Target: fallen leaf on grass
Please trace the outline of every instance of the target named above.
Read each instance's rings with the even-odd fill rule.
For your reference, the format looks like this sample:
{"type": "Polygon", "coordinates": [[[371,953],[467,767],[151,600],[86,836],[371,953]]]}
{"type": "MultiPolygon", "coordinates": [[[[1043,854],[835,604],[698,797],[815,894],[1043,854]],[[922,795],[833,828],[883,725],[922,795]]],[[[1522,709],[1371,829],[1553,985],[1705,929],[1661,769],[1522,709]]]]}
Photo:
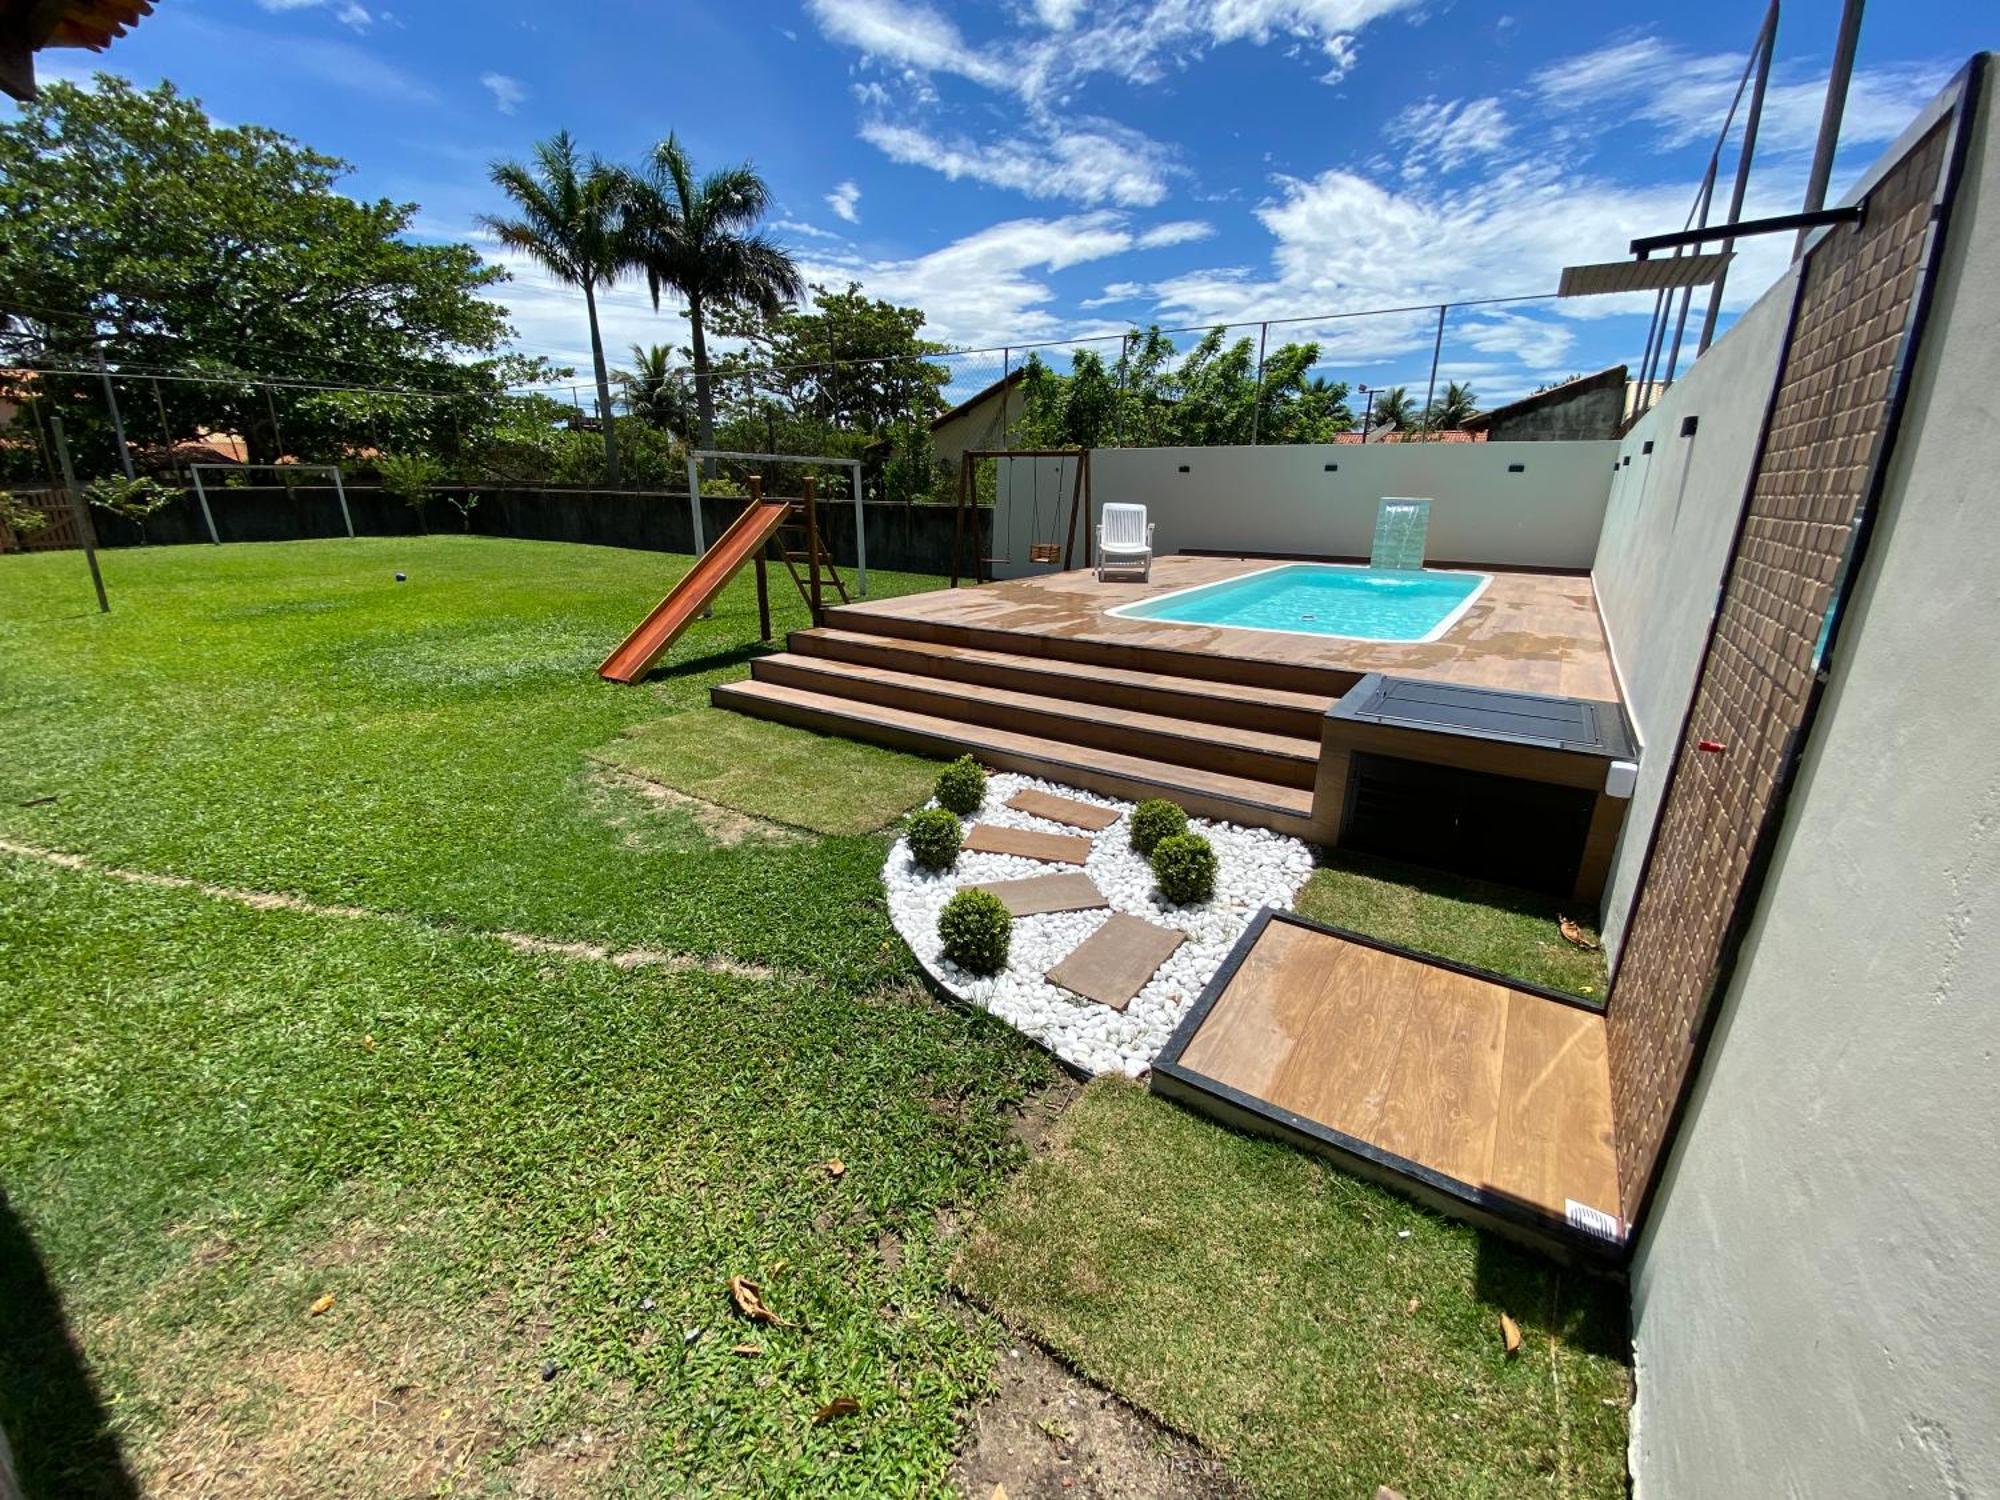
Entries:
{"type": "Polygon", "coordinates": [[[759,1345],[748,1343],[742,1343],[733,1347],[731,1351],[733,1355],[748,1358],[761,1357],[763,1351],[759,1345]]]}
{"type": "Polygon", "coordinates": [[[751,1321],[771,1326],[788,1326],[781,1318],[765,1305],[761,1296],[761,1288],[757,1283],[739,1275],[729,1277],[728,1285],[731,1296],[739,1312],[751,1321]]]}
{"type": "Polygon", "coordinates": [[[836,1181],[844,1176],[846,1169],[844,1162],[837,1158],[828,1161],[824,1164],[827,1174],[836,1181]]]}
{"type": "Polygon", "coordinates": [[[335,1295],[326,1292],[314,1300],[309,1308],[309,1315],[315,1317],[321,1316],[332,1308],[335,1304],[335,1295]]]}
{"type": "Polygon", "coordinates": [[[996,1483],[989,1500],[1008,1500],[1008,1496],[1003,1484],[996,1483]]]}
{"type": "Polygon", "coordinates": [[[813,1425],[818,1426],[842,1417],[850,1416],[858,1413],[860,1409],[859,1402],[851,1396],[839,1396],[820,1408],[812,1418],[813,1425]]]}
{"type": "Polygon", "coordinates": [[[1511,1317],[1503,1312],[1499,1318],[1503,1341],[1504,1354],[1510,1358],[1514,1357],[1521,1347],[1522,1337],[1519,1327],[1511,1317]]]}
{"type": "Polygon", "coordinates": [[[1558,926],[1561,936],[1572,945],[1585,951],[1597,951],[1602,945],[1593,938],[1578,924],[1566,916],[1559,916],[1558,926]]]}
{"type": "Polygon", "coordinates": [[[1413,1296],[1408,1299],[1406,1306],[1406,1314],[1413,1314],[1417,1312],[1421,1305],[1420,1298],[1413,1296]]]}

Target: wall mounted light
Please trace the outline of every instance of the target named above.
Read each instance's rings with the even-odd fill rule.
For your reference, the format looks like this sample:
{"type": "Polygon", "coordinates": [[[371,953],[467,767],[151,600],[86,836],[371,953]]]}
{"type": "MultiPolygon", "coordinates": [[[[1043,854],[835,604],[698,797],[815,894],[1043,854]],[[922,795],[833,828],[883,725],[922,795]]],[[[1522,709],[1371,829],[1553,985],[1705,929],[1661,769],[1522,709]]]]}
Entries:
{"type": "Polygon", "coordinates": [[[1178,466],[1178,473],[1186,474],[1190,472],[1190,466],[1185,464],[1178,466]]]}
{"type": "Polygon", "coordinates": [[[1651,440],[1647,440],[1643,443],[1641,451],[1642,455],[1648,455],[1652,453],[1654,449],[1654,442],[1651,440]]]}
{"type": "Polygon", "coordinates": [[[1699,419],[1694,415],[1690,415],[1683,418],[1679,432],[1680,437],[1686,438],[1695,435],[1699,419]]]}
{"type": "Polygon", "coordinates": [[[1511,463],[1507,466],[1508,473],[1520,473],[1525,472],[1525,464],[1517,462],[1511,463]]]}
{"type": "Polygon", "coordinates": [[[1325,463],[1323,467],[1324,472],[1336,472],[1339,467],[1337,463],[1325,463]]]}

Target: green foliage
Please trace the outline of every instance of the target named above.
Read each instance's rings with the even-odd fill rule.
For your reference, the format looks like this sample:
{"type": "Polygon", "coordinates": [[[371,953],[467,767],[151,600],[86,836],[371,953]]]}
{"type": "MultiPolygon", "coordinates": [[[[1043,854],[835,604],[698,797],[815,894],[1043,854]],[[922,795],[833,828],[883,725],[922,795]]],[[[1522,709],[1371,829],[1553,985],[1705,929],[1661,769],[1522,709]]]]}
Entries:
{"type": "Polygon", "coordinates": [[[947,870],[955,864],[963,841],[959,817],[945,807],[921,809],[910,818],[906,833],[906,840],[911,856],[920,867],[933,871],[947,870]]]}
{"type": "Polygon", "coordinates": [[[1468,384],[1449,380],[1445,392],[1424,412],[1423,427],[1432,432],[1456,430],[1479,411],[1476,394],[1468,384]]]}
{"type": "Polygon", "coordinates": [[[181,497],[181,491],[167,486],[150,477],[127,478],[122,475],[107,475],[91,482],[83,490],[84,497],[89,504],[129,520],[138,528],[142,544],[145,537],[145,522],[153,515],[181,497]]]}
{"type": "Polygon", "coordinates": [[[633,418],[685,442],[693,433],[695,417],[691,382],[674,364],[674,351],[667,345],[640,346],[631,345],[632,369],[615,371],[615,379],[624,393],[633,418]]]}
{"type": "Polygon", "coordinates": [[[1171,904],[1177,906],[1197,905],[1208,900],[1213,896],[1217,869],[1217,858],[1209,841],[1197,833],[1178,833],[1163,837],[1151,851],[1151,865],[1160,893],[1171,904]]]}
{"type": "Polygon", "coordinates": [[[431,455],[420,453],[384,453],[375,458],[375,466],[382,480],[383,488],[411,508],[420,511],[433,496],[435,486],[443,476],[443,466],[431,455]]]}
{"type": "Polygon", "coordinates": [[[1371,430],[1387,428],[1409,431],[1418,425],[1419,415],[1415,400],[1404,386],[1398,385],[1379,392],[1373,397],[1371,430]]]}
{"type": "Polygon", "coordinates": [[[1023,381],[1024,410],[1018,433],[1023,446],[1148,446],[1244,444],[1254,436],[1264,443],[1326,442],[1354,425],[1346,384],[1310,376],[1321,355],[1317,343],[1286,344],[1266,353],[1260,382],[1254,341],[1246,337],[1227,344],[1223,328],[1212,329],[1183,356],[1157,327],[1124,339],[1117,361],[1108,368],[1099,352],[1087,349],[1072,355],[1070,375],[1059,375],[1031,354],[1023,381]]]}
{"type": "MultiPolygon", "coordinates": [[[[215,125],[196,102],[166,84],[149,91],[100,73],[89,88],[54,81],[0,124],[0,304],[64,314],[14,320],[26,347],[14,356],[52,367],[88,368],[100,347],[113,365],[178,368],[463,392],[482,401],[497,393],[497,367],[472,357],[492,353],[506,335],[506,310],[481,293],[506,278],[468,246],[408,238],[417,205],[355,198],[341,189],[349,165],[268,128],[215,125]]],[[[265,389],[247,383],[167,382],[142,394],[149,441],[160,409],[176,442],[213,430],[243,434],[253,463],[275,463],[283,449],[298,457],[331,457],[357,434],[328,420],[338,411],[303,394],[265,389]]],[[[42,376],[41,395],[65,414],[79,470],[104,473],[116,460],[101,393],[94,376],[42,376]]]]}
{"type": "Polygon", "coordinates": [[[49,523],[48,515],[40,508],[21,501],[9,491],[0,490],[0,527],[19,537],[43,530],[49,523]]]}
{"type": "Polygon", "coordinates": [[[1149,857],[1162,839],[1186,832],[1189,818],[1179,805],[1164,799],[1148,799],[1138,804],[1131,815],[1129,837],[1132,848],[1141,856],[1149,857]]]}
{"type": "Polygon", "coordinates": [[[935,794],[941,806],[962,816],[969,816],[978,811],[984,801],[986,790],[986,773],[972,756],[965,755],[947,765],[937,779],[935,794]]]}
{"type": "Polygon", "coordinates": [[[989,892],[967,887],[951,897],[940,913],[938,927],[945,959],[968,973],[983,976],[997,973],[1006,966],[1011,943],[1012,919],[1003,901],[989,892]]]}

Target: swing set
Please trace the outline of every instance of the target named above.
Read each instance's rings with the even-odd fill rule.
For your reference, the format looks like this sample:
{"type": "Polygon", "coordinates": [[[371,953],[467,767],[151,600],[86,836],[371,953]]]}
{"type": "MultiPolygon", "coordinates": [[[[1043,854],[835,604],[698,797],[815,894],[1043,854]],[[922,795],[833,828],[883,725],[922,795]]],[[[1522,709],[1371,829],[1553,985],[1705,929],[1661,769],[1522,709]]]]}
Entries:
{"type": "Polygon", "coordinates": [[[1032,564],[1059,564],[1065,571],[1072,566],[1079,510],[1083,519],[1083,568],[1092,567],[1090,451],[1082,448],[1051,449],[970,449],[963,452],[955,515],[950,586],[957,587],[961,578],[967,516],[972,515],[974,552],[971,582],[991,582],[995,565],[1012,565],[1012,522],[1015,514],[1014,468],[1011,462],[996,475],[994,523],[991,533],[996,555],[984,555],[979,546],[977,468],[982,461],[1030,460],[1036,464],[1030,479],[1030,533],[1027,561],[1032,564]],[[1054,484],[1045,527],[1041,460],[1056,460],[1054,484]],[[1067,482],[1069,489],[1067,526],[1059,543],[1056,537],[1064,505],[1063,491],[1067,482]],[[1004,536],[1007,552],[999,551],[1004,536]],[[1002,529],[1003,506],[1007,525],[1002,529]]]}

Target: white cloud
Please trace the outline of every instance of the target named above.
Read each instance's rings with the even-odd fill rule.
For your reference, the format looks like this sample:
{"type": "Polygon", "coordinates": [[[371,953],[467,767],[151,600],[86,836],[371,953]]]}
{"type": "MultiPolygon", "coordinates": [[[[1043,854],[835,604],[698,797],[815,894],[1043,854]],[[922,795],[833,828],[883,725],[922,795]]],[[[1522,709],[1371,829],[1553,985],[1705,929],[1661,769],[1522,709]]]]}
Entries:
{"type": "Polygon", "coordinates": [[[1416,11],[1423,0],[1109,0],[1089,10],[1077,0],[1038,0],[1033,8],[1014,11],[1015,28],[994,40],[970,41],[953,21],[926,5],[905,0],[807,0],[809,9],[826,37],[854,47],[878,65],[961,76],[985,87],[1046,105],[1067,98],[1087,77],[1100,72],[1140,85],[1158,82],[1211,47],[1241,42],[1262,46],[1277,41],[1299,42],[1317,51],[1327,64],[1323,79],[1336,83],[1354,63],[1357,34],[1383,16],[1416,11]]]}
{"type": "Polygon", "coordinates": [[[1081,309],[1089,310],[1131,301],[1145,293],[1147,289],[1143,283],[1131,281],[1121,281],[1107,285],[1100,296],[1084,299],[1077,304],[1081,309]]]}
{"type": "Polygon", "coordinates": [[[1196,242],[1212,237],[1215,231],[1212,225],[1199,220],[1180,220],[1163,223],[1146,229],[1137,236],[1135,243],[1138,248],[1147,249],[1167,247],[1196,242]]]}
{"type": "Polygon", "coordinates": [[[838,184],[833,192],[826,195],[825,201],[835,215],[847,223],[859,223],[858,203],[861,196],[861,189],[851,180],[845,180],[838,184]]]}
{"type": "Polygon", "coordinates": [[[1038,129],[1035,138],[1009,137],[977,143],[962,137],[944,140],[915,125],[868,121],[860,128],[860,137],[899,163],[929,167],[952,180],[967,179],[1014,190],[1036,198],[1067,198],[1088,206],[1106,202],[1137,207],[1157,205],[1167,194],[1169,181],[1179,170],[1167,149],[1133,131],[1102,120],[1080,119],[1038,129]]]}
{"type": "MultiPolygon", "coordinates": [[[[1556,110],[1637,118],[1652,128],[1636,138],[1661,151],[1712,141],[1728,111],[1747,61],[1741,54],[1700,54],[1654,37],[1641,37],[1552,63],[1535,74],[1531,84],[1540,102],[1556,110]]],[[[1851,145],[1891,141],[1950,75],[1948,66],[1900,62],[1855,71],[1843,115],[1842,142],[1851,145]]],[[[1814,67],[1780,61],[1774,65],[1759,132],[1759,153],[1807,150],[1816,139],[1825,97],[1825,76],[1814,67]]]]}
{"type": "Polygon", "coordinates": [[[1414,176],[1431,169],[1450,173],[1471,160],[1496,156],[1506,147],[1513,133],[1500,100],[1488,97],[1473,100],[1441,101],[1431,97],[1405,108],[1387,127],[1387,135],[1405,148],[1404,174],[1414,176]]]}
{"type": "Polygon", "coordinates": [[[527,91],[519,81],[507,75],[491,71],[480,74],[479,83],[493,95],[496,108],[503,114],[513,115],[527,96],[527,91]]]}
{"type": "Polygon", "coordinates": [[[259,7],[269,13],[279,14],[314,9],[329,9],[336,19],[357,31],[365,31],[376,18],[357,0],[256,0],[259,7]]]}
{"type": "Polygon", "coordinates": [[[804,221],[788,218],[780,218],[772,221],[772,227],[782,231],[811,238],[833,241],[845,241],[845,236],[804,221]]]}

